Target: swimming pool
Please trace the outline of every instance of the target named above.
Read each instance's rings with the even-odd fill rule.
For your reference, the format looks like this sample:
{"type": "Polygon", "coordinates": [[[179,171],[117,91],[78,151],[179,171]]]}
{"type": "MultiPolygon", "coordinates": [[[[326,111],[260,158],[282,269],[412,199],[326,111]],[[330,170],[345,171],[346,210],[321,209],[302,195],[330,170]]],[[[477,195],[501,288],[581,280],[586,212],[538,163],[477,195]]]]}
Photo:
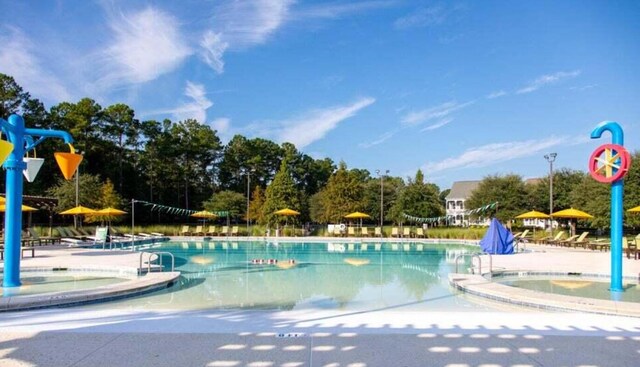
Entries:
{"type": "MultiPolygon", "coordinates": [[[[396,308],[426,310],[478,310],[478,306],[448,286],[447,275],[454,267],[454,259],[459,254],[478,251],[476,247],[452,244],[400,243],[347,241],[323,243],[317,242],[214,241],[197,242],[168,242],[160,244],[148,251],[167,251],[175,255],[176,269],[183,274],[173,287],[139,297],[111,302],[102,306],[113,308],[176,309],[186,310],[225,309],[283,310],[318,309],[353,310],[396,308]]],[[[170,261],[167,255],[162,263],[166,266],[170,261]]]]}
{"type": "Polygon", "coordinates": [[[21,274],[21,286],[10,288],[0,288],[0,297],[10,296],[13,297],[64,291],[69,291],[87,289],[123,282],[129,280],[121,277],[98,275],[91,274],[86,272],[48,271],[44,271],[34,272],[26,271],[21,274]]]}
{"type": "Polygon", "coordinates": [[[573,276],[533,276],[525,278],[506,278],[498,282],[513,287],[521,288],[540,292],[571,296],[591,298],[606,300],[613,300],[625,302],[640,302],[640,289],[637,282],[625,282],[624,287],[625,291],[612,293],[609,289],[610,285],[607,278],[600,278],[573,276]]]}

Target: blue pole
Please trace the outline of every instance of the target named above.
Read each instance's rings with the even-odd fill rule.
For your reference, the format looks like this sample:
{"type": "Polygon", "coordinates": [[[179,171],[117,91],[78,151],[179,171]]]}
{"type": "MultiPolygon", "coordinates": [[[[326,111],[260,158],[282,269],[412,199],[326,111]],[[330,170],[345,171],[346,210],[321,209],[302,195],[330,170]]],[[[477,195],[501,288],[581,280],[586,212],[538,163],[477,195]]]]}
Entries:
{"type": "MultiPolygon", "coordinates": [[[[612,183],[611,192],[611,221],[610,225],[611,229],[611,279],[610,290],[616,292],[620,292],[624,291],[622,284],[622,239],[623,217],[623,201],[624,181],[621,179],[612,183]]],[[[612,143],[622,146],[624,145],[624,135],[621,127],[617,122],[609,121],[603,121],[592,131],[591,138],[593,139],[600,138],[604,131],[610,131],[612,135],[612,143]]]]}
{"type": "Polygon", "coordinates": [[[5,262],[3,282],[3,287],[15,287],[20,286],[21,225],[22,223],[22,211],[21,211],[23,188],[23,178],[22,172],[25,167],[23,160],[24,150],[23,144],[24,130],[24,121],[21,116],[15,115],[11,115],[6,124],[3,125],[10,141],[14,144],[14,148],[4,165],[6,169],[6,202],[5,225],[5,262]]]}

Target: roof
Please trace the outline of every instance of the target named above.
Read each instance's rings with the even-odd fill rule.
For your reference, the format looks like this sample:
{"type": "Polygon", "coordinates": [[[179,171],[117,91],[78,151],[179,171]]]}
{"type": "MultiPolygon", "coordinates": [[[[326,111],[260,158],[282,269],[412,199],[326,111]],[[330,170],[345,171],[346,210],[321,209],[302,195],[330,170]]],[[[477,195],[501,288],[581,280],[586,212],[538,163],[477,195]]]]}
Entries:
{"type": "Polygon", "coordinates": [[[529,178],[524,181],[524,183],[527,185],[532,185],[540,183],[544,179],[540,178],[529,178]]]}
{"type": "Polygon", "coordinates": [[[477,180],[473,181],[459,181],[453,182],[450,193],[446,197],[446,199],[465,199],[471,196],[472,191],[476,189],[479,185],[481,181],[477,180]]]}

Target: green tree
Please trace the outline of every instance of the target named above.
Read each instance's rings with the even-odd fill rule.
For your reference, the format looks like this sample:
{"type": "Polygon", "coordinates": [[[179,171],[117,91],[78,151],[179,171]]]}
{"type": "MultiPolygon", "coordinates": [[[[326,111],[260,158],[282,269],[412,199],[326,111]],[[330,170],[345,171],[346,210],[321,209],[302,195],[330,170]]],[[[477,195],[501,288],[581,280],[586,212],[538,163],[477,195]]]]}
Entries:
{"type": "MultiPolygon", "coordinates": [[[[322,223],[338,223],[344,220],[344,216],[352,212],[365,210],[364,189],[364,184],[361,180],[362,175],[360,171],[356,170],[347,170],[347,166],[345,162],[340,162],[337,169],[329,179],[327,184],[320,192],[320,214],[315,220],[322,223]]],[[[314,213],[318,210],[314,208],[314,213]]]]}
{"type": "MultiPolygon", "coordinates": [[[[81,174],[79,178],[78,193],[79,205],[81,205],[92,208],[99,208],[101,205],[101,190],[95,189],[103,186],[99,176],[88,174],[81,174]]],[[[75,180],[66,180],[60,179],[56,184],[48,190],[48,195],[52,196],[58,199],[58,206],[56,211],[60,212],[76,206],[76,190],[75,180]]]]}
{"type": "Polygon", "coordinates": [[[590,175],[585,175],[581,181],[574,188],[571,194],[571,204],[567,207],[557,209],[567,209],[571,207],[584,211],[594,216],[594,219],[587,222],[596,228],[610,228],[610,185],[601,183],[595,180],[590,175]]]}
{"type": "Polygon", "coordinates": [[[236,218],[246,211],[246,199],[244,195],[233,191],[225,190],[212,195],[210,199],[204,203],[204,209],[215,212],[222,211],[228,211],[231,217],[236,218]]]}
{"type": "Polygon", "coordinates": [[[119,103],[110,106],[104,109],[102,113],[102,134],[105,139],[113,144],[117,147],[117,152],[115,161],[117,162],[117,179],[119,192],[123,193],[123,184],[124,180],[123,171],[123,163],[125,159],[126,151],[126,146],[132,146],[136,143],[138,136],[139,122],[135,117],[134,110],[124,104],[119,103]]]}
{"type": "Polygon", "coordinates": [[[503,176],[495,175],[485,177],[479,184],[476,190],[473,191],[470,197],[467,201],[467,208],[473,209],[495,202],[499,202],[495,215],[500,221],[505,222],[526,211],[528,199],[527,190],[521,177],[513,174],[503,176]]]}
{"type": "Polygon", "coordinates": [[[444,214],[444,207],[440,204],[439,189],[435,184],[424,182],[424,176],[421,170],[418,170],[413,180],[410,179],[408,184],[400,194],[395,206],[399,206],[401,208],[394,208],[393,212],[396,216],[394,219],[398,222],[403,222],[404,218],[403,213],[413,216],[426,218],[431,217],[437,217],[444,214]]]}
{"type": "Polygon", "coordinates": [[[262,224],[272,225],[276,223],[286,223],[289,219],[274,214],[275,211],[285,208],[289,208],[299,211],[307,211],[302,206],[302,201],[300,198],[300,193],[297,189],[289,170],[288,162],[286,160],[281,163],[280,169],[276,174],[272,182],[266,189],[262,213],[263,213],[263,220],[262,224]]]}
{"type": "Polygon", "coordinates": [[[625,225],[632,227],[636,227],[640,226],[640,213],[630,213],[625,210],[627,210],[640,205],[640,151],[636,151],[632,155],[631,165],[629,170],[624,179],[624,199],[625,221],[625,225]]]}
{"type": "MultiPolygon", "coordinates": [[[[571,194],[576,186],[585,178],[585,172],[564,168],[554,171],[553,191],[554,211],[569,208],[571,205],[571,194]]],[[[526,186],[529,192],[529,209],[548,213],[549,209],[549,176],[547,176],[534,184],[526,186]]]]}
{"type": "Polygon", "coordinates": [[[21,86],[17,84],[14,78],[8,75],[0,73],[0,118],[7,119],[11,114],[19,112],[21,106],[26,99],[28,99],[29,94],[24,92],[21,86]]]}

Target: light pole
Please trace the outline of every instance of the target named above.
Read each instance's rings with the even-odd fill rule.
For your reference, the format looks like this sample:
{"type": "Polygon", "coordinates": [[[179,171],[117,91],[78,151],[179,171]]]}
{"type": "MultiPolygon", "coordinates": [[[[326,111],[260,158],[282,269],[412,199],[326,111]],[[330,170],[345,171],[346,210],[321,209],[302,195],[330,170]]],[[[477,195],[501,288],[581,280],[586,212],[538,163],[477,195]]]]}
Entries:
{"type": "MultiPolygon", "coordinates": [[[[75,205],[77,208],[80,204],[79,203],[79,181],[80,169],[80,165],[78,165],[75,175],[75,205]]],[[[74,228],[78,229],[78,222],[79,218],[78,215],[74,215],[74,228]]],[[[76,155],[77,154],[83,155],[83,152],[79,151],[76,151],[76,155]]]]}
{"type": "Polygon", "coordinates": [[[543,156],[549,163],[549,200],[550,222],[550,232],[553,232],[553,219],[552,215],[553,211],[553,163],[557,157],[557,153],[551,153],[543,156]]]}
{"type": "Polygon", "coordinates": [[[247,216],[247,236],[250,236],[250,218],[249,214],[250,202],[250,175],[251,171],[247,170],[246,174],[247,176],[247,212],[246,210],[247,216]]]}
{"type": "Polygon", "coordinates": [[[382,231],[383,225],[383,221],[384,213],[383,215],[384,209],[384,198],[383,189],[384,175],[389,174],[390,170],[384,170],[386,171],[382,174],[381,175],[381,170],[376,170],[376,174],[380,177],[381,182],[380,197],[381,202],[380,213],[380,226],[382,231]]]}

